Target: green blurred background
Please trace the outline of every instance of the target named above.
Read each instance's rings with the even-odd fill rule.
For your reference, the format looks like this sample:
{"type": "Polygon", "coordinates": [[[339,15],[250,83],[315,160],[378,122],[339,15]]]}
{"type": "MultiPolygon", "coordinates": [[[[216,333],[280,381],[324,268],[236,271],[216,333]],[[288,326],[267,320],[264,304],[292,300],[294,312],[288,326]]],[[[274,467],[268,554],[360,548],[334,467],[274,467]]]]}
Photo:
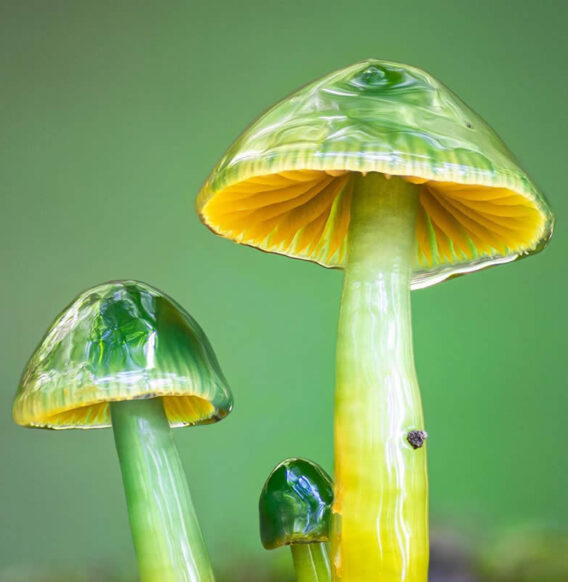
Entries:
{"type": "Polygon", "coordinates": [[[342,273],[245,248],[215,237],[197,221],[192,201],[210,169],[243,128],[271,104],[314,78],[366,57],[387,58],[423,67],[448,85],[497,130],[550,200],[557,215],[557,231],[548,249],[538,256],[413,293],[415,352],[428,428],[432,519],[438,528],[456,530],[483,544],[504,532],[529,529],[566,530],[568,486],[566,420],[566,303],[568,235],[564,222],[568,199],[565,195],[568,79],[566,73],[568,3],[561,0],[507,2],[458,0],[380,2],[376,0],[199,1],[2,1],[0,5],[1,114],[2,366],[0,580],[19,580],[25,571],[50,572],[83,567],[130,573],[136,568],[111,430],[55,432],[23,429],[12,424],[10,406],[23,366],[53,318],[80,290],[113,278],[137,278],[165,290],[187,308],[206,330],[235,394],[235,411],[219,425],[175,431],[205,535],[219,573],[235,564],[247,564],[253,573],[280,562],[289,568],[287,552],[263,552],[257,534],[257,497],[272,466],[286,456],[305,455],[332,471],[332,414],[335,338],[342,273]]]}

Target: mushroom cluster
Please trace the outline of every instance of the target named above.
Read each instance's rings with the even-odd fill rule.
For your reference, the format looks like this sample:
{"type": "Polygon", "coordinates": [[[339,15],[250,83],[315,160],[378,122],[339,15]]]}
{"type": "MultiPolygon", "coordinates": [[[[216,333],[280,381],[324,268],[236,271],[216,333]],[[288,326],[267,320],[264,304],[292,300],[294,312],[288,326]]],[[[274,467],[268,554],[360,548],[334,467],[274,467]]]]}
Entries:
{"type": "MultiPolygon", "coordinates": [[[[372,59],[338,70],[302,88],[267,111],[240,136],[214,168],[195,202],[200,219],[214,232],[239,243],[346,271],[339,313],[334,424],[335,482],[316,464],[296,457],[282,462],[271,473],[263,489],[259,505],[262,542],[267,549],[290,544],[299,582],[426,582],[428,569],[428,492],[424,419],[413,357],[410,291],[470,272],[516,260],[542,250],[552,234],[553,216],[548,204],[492,129],[445,86],[419,68],[372,59]]],[[[113,281],[82,292],[57,318],[26,366],[14,404],[14,420],[24,426],[55,429],[113,427],[142,582],[213,581],[213,572],[170,428],[217,422],[232,410],[231,394],[209,342],[198,324],[175,302],[157,289],[136,281],[113,281]]]]}
{"type": "Polygon", "coordinates": [[[335,491],[332,533],[332,564],[334,580],[350,582],[424,582],[428,575],[428,495],[424,422],[413,359],[410,290],[431,285],[462,274],[525,257],[544,248],[552,232],[553,216],[547,203],[495,132],[446,87],[421,69],[397,63],[371,59],[334,72],[310,84],[275,105],[248,127],[217,164],[197,197],[196,207],[201,220],[214,232],[239,243],[345,270],[337,343],[335,414],[335,491]]]}

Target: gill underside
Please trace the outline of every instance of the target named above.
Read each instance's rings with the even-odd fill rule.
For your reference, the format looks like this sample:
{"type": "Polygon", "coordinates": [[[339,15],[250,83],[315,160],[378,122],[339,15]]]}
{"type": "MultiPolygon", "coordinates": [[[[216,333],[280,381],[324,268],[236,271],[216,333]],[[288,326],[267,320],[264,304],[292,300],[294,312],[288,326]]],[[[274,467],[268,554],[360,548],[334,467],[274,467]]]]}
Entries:
{"type": "MultiPolygon", "coordinates": [[[[254,177],[231,185],[215,195],[202,210],[203,219],[213,230],[233,240],[269,251],[312,260],[326,266],[344,266],[354,184],[358,172],[298,170],[254,177]]],[[[534,202],[519,194],[505,188],[458,184],[447,182],[428,181],[404,175],[406,181],[419,185],[419,203],[412,260],[414,268],[430,268],[440,265],[472,261],[485,257],[518,255],[528,252],[536,246],[544,228],[544,220],[534,202]]]]}
{"type": "MultiPolygon", "coordinates": [[[[35,426],[43,426],[54,429],[79,428],[85,429],[107,427],[111,425],[111,408],[112,402],[125,401],[144,400],[148,398],[134,397],[120,393],[113,398],[103,402],[95,400],[91,403],[85,402],[78,406],[70,397],[70,403],[62,403],[60,409],[55,408],[49,415],[30,412],[25,418],[28,423],[35,426]]],[[[158,393],[153,396],[161,398],[167,419],[171,426],[181,426],[205,423],[210,419],[214,422],[214,406],[205,399],[198,396],[176,395],[162,396],[158,393]]]]}

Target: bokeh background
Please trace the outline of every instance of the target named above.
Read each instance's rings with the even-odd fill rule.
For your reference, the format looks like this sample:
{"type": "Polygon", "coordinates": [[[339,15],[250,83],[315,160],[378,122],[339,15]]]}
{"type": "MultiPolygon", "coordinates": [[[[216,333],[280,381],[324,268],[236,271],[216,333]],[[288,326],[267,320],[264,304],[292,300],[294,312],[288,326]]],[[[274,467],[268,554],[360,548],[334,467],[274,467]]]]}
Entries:
{"type": "Polygon", "coordinates": [[[332,471],[332,412],[335,338],[342,273],[232,244],[211,234],[196,218],[192,201],[210,169],[245,126],[271,104],[312,79],[366,57],[386,58],[421,66],[446,83],[496,129],[549,198],[558,217],[551,246],[534,258],[464,277],[413,294],[415,355],[428,427],[432,517],[437,556],[468,556],[494,579],[561,582],[562,542],[568,520],[566,332],[568,321],[566,305],[568,234],[565,223],[568,200],[565,194],[568,78],[566,74],[568,2],[554,1],[437,0],[384,2],[376,0],[115,1],[3,0],[0,4],[1,119],[0,148],[2,276],[0,471],[1,486],[0,571],[1,582],[48,580],[135,580],[135,562],[111,430],[55,432],[17,428],[11,421],[11,403],[23,366],[53,318],[82,289],[113,278],[137,278],[165,290],[189,310],[206,330],[235,393],[235,411],[219,425],[176,431],[175,435],[220,580],[264,580],[292,571],[288,552],[264,552],[257,537],[257,500],[264,478],[284,456],[305,455],[332,471]],[[556,563],[549,566],[518,566],[524,559],[556,563]]]}

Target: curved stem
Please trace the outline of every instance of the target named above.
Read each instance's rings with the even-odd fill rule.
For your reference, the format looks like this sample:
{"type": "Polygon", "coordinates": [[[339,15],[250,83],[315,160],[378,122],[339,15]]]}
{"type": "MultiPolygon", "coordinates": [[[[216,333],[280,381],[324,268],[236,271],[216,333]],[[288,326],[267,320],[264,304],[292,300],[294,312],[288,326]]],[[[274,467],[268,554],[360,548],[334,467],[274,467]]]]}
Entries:
{"type": "Polygon", "coordinates": [[[160,398],[111,403],[111,416],[126,496],[132,534],[140,569],[141,582],[212,582],[214,578],[208,555],[193,506],[184,472],[160,398]]]}
{"type": "Polygon", "coordinates": [[[332,526],[332,563],[335,580],[346,582],[425,582],[427,578],[428,554],[427,479],[425,447],[414,450],[405,439],[409,431],[423,429],[421,402],[413,361],[410,298],[411,259],[416,244],[414,233],[418,200],[417,187],[399,178],[388,178],[380,173],[355,176],[346,268],[339,324],[335,412],[335,456],[336,484],[332,526]]]}
{"type": "Polygon", "coordinates": [[[300,543],[290,545],[296,574],[296,582],[329,582],[331,578],[328,551],[325,542],[316,542],[312,543],[300,543]]]}

